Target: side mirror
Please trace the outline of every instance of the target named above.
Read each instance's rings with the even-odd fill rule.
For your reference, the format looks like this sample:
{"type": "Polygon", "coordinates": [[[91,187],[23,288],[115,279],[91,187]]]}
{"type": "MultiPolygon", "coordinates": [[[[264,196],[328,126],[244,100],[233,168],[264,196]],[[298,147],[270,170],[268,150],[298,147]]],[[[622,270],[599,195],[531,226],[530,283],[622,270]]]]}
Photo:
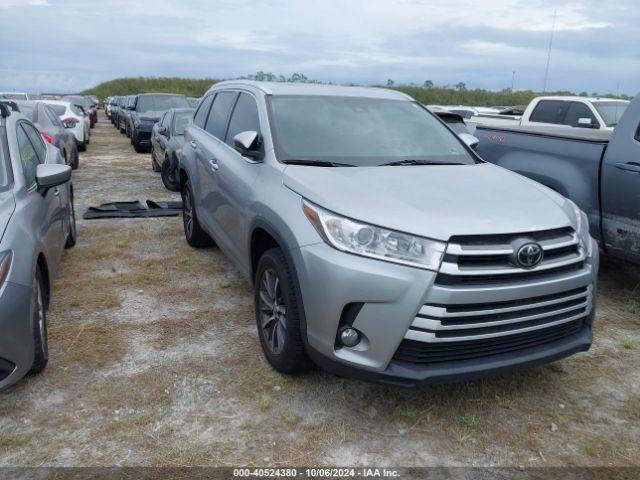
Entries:
{"type": "Polygon", "coordinates": [[[254,131],[244,131],[234,136],[234,146],[237,151],[243,155],[257,160],[262,157],[262,153],[258,150],[259,138],[258,132],[254,131]]]}
{"type": "Polygon", "coordinates": [[[72,170],[70,166],[58,164],[38,164],[36,171],[36,180],[38,187],[45,189],[61,185],[69,181],[72,175],[72,170]]]}
{"type": "Polygon", "coordinates": [[[479,143],[479,139],[476,137],[468,133],[463,132],[459,134],[458,133],[459,138],[469,147],[475,150],[479,143]]]}
{"type": "Polygon", "coordinates": [[[597,128],[597,127],[593,122],[591,118],[586,117],[584,118],[579,118],[577,124],[578,127],[583,128],[597,128]]]}
{"type": "Polygon", "coordinates": [[[158,131],[159,134],[164,136],[167,137],[168,137],[168,130],[166,126],[159,126],[158,131]]]}

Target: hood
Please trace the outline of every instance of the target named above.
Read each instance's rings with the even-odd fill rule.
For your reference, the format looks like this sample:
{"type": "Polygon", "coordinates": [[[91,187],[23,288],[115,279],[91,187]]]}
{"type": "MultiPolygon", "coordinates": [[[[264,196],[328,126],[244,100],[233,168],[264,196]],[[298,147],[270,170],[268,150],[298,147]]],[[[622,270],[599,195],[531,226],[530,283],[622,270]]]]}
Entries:
{"type": "Polygon", "coordinates": [[[145,121],[152,121],[156,122],[160,120],[160,119],[164,113],[164,111],[146,111],[144,112],[137,112],[137,114],[140,120],[145,121]]]}
{"type": "Polygon", "coordinates": [[[15,209],[15,201],[12,193],[9,189],[4,191],[0,191],[0,240],[2,240],[5,231],[9,221],[15,209]]]}
{"type": "Polygon", "coordinates": [[[525,232],[566,227],[575,222],[572,206],[564,198],[543,186],[505,169],[488,164],[478,165],[358,167],[315,167],[288,165],[284,171],[284,184],[305,198],[333,212],[371,224],[435,239],[447,241],[452,235],[494,234],[525,232]]]}

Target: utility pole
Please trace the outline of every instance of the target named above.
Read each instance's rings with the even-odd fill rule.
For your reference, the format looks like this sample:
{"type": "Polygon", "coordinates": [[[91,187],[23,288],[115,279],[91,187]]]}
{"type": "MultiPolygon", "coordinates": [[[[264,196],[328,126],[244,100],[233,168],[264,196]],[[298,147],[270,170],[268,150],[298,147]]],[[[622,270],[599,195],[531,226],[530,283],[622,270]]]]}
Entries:
{"type": "Polygon", "coordinates": [[[511,90],[513,93],[514,89],[515,77],[516,71],[513,71],[512,73],[511,90]]]}
{"type": "Polygon", "coordinates": [[[547,88],[548,73],[549,69],[551,53],[556,21],[557,11],[558,10],[554,10],[551,33],[549,42],[547,59],[546,61],[546,65],[544,77],[543,93],[545,93],[547,88]]]}

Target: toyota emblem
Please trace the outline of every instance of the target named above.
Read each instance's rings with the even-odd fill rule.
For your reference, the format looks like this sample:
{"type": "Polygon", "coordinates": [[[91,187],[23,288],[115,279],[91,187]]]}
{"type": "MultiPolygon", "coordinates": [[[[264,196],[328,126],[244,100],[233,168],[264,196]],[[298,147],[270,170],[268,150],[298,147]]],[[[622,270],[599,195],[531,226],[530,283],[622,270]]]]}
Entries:
{"type": "Polygon", "coordinates": [[[516,254],[516,259],[517,263],[520,267],[527,268],[531,268],[536,266],[542,261],[543,257],[543,249],[539,244],[535,243],[526,243],[519,248],[516,254]]]}

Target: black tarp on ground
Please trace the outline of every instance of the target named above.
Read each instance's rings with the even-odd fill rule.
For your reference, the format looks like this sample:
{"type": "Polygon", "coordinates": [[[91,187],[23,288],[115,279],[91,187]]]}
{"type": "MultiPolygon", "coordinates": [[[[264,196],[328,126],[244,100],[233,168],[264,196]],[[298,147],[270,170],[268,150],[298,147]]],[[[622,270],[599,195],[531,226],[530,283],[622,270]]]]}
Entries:
{"type": "Polygon", "coordinates": [[[182,201],[165,201],[155,202],[147,199],[146,206],[139,201],[123,201],[106,203],[96,207],[89,207],[82,217],[85,219],[120,218],[168,217],[181,215],[182,211],[182,201]]]}

